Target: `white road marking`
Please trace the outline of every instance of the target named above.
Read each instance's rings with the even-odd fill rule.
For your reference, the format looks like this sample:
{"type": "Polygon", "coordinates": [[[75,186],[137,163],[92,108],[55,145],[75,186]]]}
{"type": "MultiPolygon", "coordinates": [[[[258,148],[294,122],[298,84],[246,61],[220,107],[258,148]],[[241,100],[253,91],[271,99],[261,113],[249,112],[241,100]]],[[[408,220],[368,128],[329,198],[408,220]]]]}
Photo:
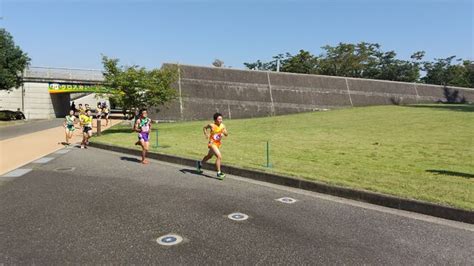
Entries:
{"type": "Polygon", "coordinates": [[[62,150],[58,150],[58,151],[54,153],[57,154],[64,154],[69,152],[71,150],[69,149],[60,149],[62,150]]]}
{"type": "MultiPolygon", "coordinates": [[[[241,177],[227,174],[225,178],[246,183],[249,183],[282,191],[291,192],[297,194],[328,201],[335,202],[341,204],[380,212],[416,220],[450,227],[474,232],[474,226],[470,224],[465,223],[413,212],[406,211],[363,202],[330,195],[296,188],[279,185],[261,181],[253,180],[249,178],[241,177]]],[[[172,167],[177,169],[181,169],[184,167],[189,167],[183,165],[170,163],[152,159],[150,159],[160,164],[172,167]]],[[[123,155],[123,153],[112,151],[97,149],[105,153],[120,155],[123,155]]]]}
{"type": "Polygon", "coordinates": [[[45,157],[41,158],[37,160],[32,162],[33,163],[38,163],[43,164],[48,162],[54,159],[54,157],[45,157]]]}
{"type": "Polygon", "coordinates": [[[232,213],[228,215],[228,218],[235,221],[243,221],[248,219],[250,217],[247,215],[242,213],[238,213],[238,212],[236,213],[232,213]]]}
{"type": "Polygon", "coordinates": [[[33,170],[31,169],[16,169],[12,171],[11,171],[1,177],[18,177],[22,176],[27,173],[33,170]]]}
{"type": "Polygon", "coordinates": [[[275,200],[286,204],[292,204],[298,201],[298,200],[288,197],[283,197],[275,200]]]}
{"type": "Polygon", "coordinates": [[[168,246],[175,245],[180,243],[184,240],[183,239],[181,236],[173,234],[169,234],[160,237],[157,239],[157,243],[161,245],[168,246]]]}

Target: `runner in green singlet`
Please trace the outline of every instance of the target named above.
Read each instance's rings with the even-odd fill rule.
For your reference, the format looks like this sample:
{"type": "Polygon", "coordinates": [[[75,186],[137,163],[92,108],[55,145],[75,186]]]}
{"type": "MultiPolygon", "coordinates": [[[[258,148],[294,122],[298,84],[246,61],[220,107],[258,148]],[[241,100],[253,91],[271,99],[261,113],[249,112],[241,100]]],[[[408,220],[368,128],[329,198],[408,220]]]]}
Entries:
{"type": "Polygon", "coordinates": [[[70,110],[69,115],[66,116],[65,119],[64,123],[66,139],[66,145],[70,145],[70,140],[73,136],[73,133],[75,129],[75,121],[76,117],[74,115],[74,110],[70,110]]]}

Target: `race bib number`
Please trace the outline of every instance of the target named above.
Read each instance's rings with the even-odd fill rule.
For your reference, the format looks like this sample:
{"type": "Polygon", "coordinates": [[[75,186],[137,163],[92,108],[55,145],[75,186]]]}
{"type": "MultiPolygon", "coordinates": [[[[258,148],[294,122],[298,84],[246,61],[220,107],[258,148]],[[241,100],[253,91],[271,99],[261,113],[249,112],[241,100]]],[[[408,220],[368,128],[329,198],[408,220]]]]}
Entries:
{"type": "Polygon", "coordinates": [[[213,136],[213,140],[218,141],[220,141],[222,137],[221,134],[216,134],[213,136]]]}
{"type": "Polygon", "coordinates": [[[149,131],[149,127],[150,126],[146,125],[142,127],[141,130],[143,132],[148,132],[149,131]]]}

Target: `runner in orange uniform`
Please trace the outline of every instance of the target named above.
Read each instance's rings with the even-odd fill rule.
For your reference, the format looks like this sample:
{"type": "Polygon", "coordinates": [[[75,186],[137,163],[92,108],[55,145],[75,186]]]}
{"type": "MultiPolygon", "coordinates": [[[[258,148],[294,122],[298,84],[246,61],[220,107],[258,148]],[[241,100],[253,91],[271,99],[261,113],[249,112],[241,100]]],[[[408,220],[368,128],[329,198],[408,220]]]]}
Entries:
{"type": "Polygon", "coordinates": [[[202,173],[202,163],[204,163],[215,155],[217,157],[216,161],[217,177],[222,180],[225,176],[225,174],[221,172],[221,162],[222,158],[221,153],[219,149],[221,145],[221,141],[223,136],[228,136],[227,130],[225,126],[222,122],[223,121],[222,114],[216,112],[213,117],[214,118],[214,122],[203,127],[203,132],[206,137],[209,141],[208,144],[209,152],[202,160],[197,162],[197,169],[199,173],[202,173]]]}

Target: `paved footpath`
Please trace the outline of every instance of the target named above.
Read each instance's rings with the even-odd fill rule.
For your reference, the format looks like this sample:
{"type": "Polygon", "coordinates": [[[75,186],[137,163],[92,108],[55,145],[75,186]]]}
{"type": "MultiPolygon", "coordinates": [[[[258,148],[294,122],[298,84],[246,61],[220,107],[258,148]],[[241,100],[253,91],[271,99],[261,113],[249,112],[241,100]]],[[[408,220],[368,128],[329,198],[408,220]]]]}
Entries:
{"type": "Polygon", "coordinates": [[[189,264],[193,265],[224,264],[324,264],[429,265],[474,265],[474,226],[304,191],[249,180],[231,175],[222,182],[214,178],[214,171],[199,175],[186,167],[151,160],[150,165],[140,165],[137,157],[96,149],[64,148],[5,176],[1,176],[0,195],[0,264],[34,264],[43,265],[72,263],[77,264],[189,264]],[[157,238],[172,233],[183,238],[182,242],[173,246],[158,245],[157,238]],[[246,221],[234,221],[227,217],[236,211],[250,216],[246,221]],[[291,204],[275,200],[284,197],[289,197],[298,200],[291,204]]]}
{"type": "MultiPolygon", "coordinates": [[[[0,128],[0,175],[1,175],[52,152],[60,149],[64,146],[60,143],[65,141],[65,130],[62,125],[63,119],[54,119],[52,120],[36,121],[26,124],[5,127],[0,128]]],[[[70,142],[75,143],[82,141],[82,129],[75,129],[74,137],[70,142]]],[[[104,130],[115,124],[119,123],[124,120],[110,120],[108,127],[102,127],[104,130]]],[[[94,126],[97,123],[94,118],[94,126]]],[[[95,126],[93,132],[97,131],[95,126]]]]}
{"type": "Polygon", "coordinates": [[[0,128],[0,141],[3,140],[28,134],[33,133],[52,128],[58,127],[62,125],[64,120],[63,118],[54,118],[56,119],[45,120],[15,121],[11,121],[13,125],[5,125],[0,128]],[[20,124],[13,124],[19,122],[20,124]]]}

